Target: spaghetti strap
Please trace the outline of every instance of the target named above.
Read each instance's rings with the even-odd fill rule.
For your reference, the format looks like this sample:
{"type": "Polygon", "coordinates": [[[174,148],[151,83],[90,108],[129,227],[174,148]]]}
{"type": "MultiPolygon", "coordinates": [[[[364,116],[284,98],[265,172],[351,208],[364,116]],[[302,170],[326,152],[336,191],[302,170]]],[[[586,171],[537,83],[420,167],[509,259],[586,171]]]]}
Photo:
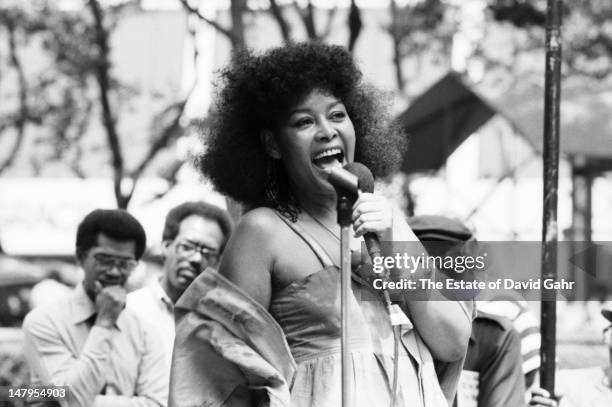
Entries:
{"type": "Polygon", "coordinates": [[[274,213],[290,228],[309,246],[323,266],[325,268],[333,266],[337,266],[331,259],[331,258],[322,246],[301,226],[296,222],[292,222],[286,218],[281,214],[274,210],[274,213]]]}

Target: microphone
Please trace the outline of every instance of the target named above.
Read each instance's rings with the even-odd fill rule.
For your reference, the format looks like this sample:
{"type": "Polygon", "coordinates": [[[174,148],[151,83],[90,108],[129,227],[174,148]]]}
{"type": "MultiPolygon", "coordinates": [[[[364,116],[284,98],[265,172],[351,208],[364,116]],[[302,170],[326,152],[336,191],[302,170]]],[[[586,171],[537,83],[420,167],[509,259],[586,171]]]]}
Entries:
{"type": "MultiPolygon", "coordinates": [[[[374,191],[374,178],[371,172],[365,165],[355,162],[346,164],[343,168],[336,167],[332,168],[327,171],[329,175],[328,181],[335,187],[337,191],[344,191],[351,194],[357,195],[358,190],[370,193],[374,191]]],[[[366,232],[364,235],[364,240],[369,254],[372,259],[381,257],[381,249],[378,237],[375,232],[366,232]]]]}
{"type": "Polygon", "coordinates": [[[358,189],[364,192],[373,192],[374,186],[374,179],[372,174],[366,166],[360,163],[354,162],[346,164],[343,168],[337,167],[329,168],[325,170],[328,176],[328,180],[336,189],[346,193],[357,194],[358,189]]]}
{"type": "Polygon", "coordinates": [[[374,178],[370,170],[364,165],[360,163],[356,162],[352,162],[345,165],[343,169],[357,177],[358,181],[357,188],[363,192],[373,193],[374,189],[374,178]]]}
{"type": "Polygon", "coordinates": [[[352,173],[348,171],[343,168],[337,167],[329,169],[325,169],[328,176],[328,180],[334,187],[336,191],[339,196],[350,195],[351,199],[353,203],[356,198],[359,184],[358,185],[359,180],[357,175],[352,173]]]}

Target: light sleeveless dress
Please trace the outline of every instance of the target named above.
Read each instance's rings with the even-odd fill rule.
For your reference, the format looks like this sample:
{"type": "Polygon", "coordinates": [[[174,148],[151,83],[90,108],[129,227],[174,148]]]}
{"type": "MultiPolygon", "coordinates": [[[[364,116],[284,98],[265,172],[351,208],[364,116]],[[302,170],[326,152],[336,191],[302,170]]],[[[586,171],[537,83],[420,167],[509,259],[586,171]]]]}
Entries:
{"type": "MultiPolygon", "coordinates": [[[[297,371],[290,389],[292,407],[341,407],[340,290],[340,271],[323,248],[300,226],[299,222],[293,223],[279,215],[282,220],[311,248],[321,263],[322,268],[274,293],[268,310],[285,333],[292,355],[297,364],[297,371]]],[[[379,300],[373,300],[371,289],[356,277],[352,283],[352,294],[350,298],[349,325],[350,356],[351,360],[350,373],[352,386],[348,404],[354,407],[389,406],[391,402],[391,389],[393,381],[393,356],[394,344],[392,328],[384,304],[379,300]]],[[[432,371],[424,372],[422,368],[422,355],[409,350],[400,344],[398,386],[396,407],[419,406],[449,406],[436,380],[431,380],[432,371]],[[430,377],[423,380],[425,373],[430,377]]],[[[405,332],[413,327],[407,326],[402,334],[410,337],[415,332],[405,332]]]]}

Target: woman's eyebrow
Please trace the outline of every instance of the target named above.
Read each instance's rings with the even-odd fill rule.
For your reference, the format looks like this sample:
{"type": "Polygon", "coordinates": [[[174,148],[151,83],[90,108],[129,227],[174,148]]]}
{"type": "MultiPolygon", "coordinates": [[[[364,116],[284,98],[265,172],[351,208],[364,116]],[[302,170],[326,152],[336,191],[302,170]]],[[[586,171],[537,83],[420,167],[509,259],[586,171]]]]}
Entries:
{"type": "MultiPolygon", "coordinates": [[[[290,116],[297,113],[310,113],[312,109],[305,107],[299,107],[289,111],[289,116],[290,116]]],[[[343,104],[344,103],[340,100],[335,100],[331,102],[326,106],[326,110],[328,110],[335,106],[339,104],[343,104]]]]}
{"type": "Polygon", "coordinates": [[[289,112],[289,116],[293,115],[297,113],[310,113],[311,109],[307,108],[301,108],[297,107],[299,108],[294,109],[289,112]]]}

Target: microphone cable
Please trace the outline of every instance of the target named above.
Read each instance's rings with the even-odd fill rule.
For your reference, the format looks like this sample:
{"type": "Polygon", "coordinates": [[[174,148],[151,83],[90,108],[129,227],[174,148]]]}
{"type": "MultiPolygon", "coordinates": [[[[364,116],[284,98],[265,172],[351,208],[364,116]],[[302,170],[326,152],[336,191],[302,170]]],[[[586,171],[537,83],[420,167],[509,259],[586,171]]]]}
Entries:
{"type": "MultiPolygon", "coordinates": [[[[389,316],[393,334],[394,345],[393,356],[393,377],[391,391],[391,398],[390,407],[396,407],[397,398],[399,369],[399,349],[401,338],[401,325],[409,323],[408,318],[398,305],[392,303],[388,290],[385,288],[383,291],[383,300],[389,316]]],[[[385,281],[389,281],[389,272],[383,265],[383,277],[385,281]]]]}

